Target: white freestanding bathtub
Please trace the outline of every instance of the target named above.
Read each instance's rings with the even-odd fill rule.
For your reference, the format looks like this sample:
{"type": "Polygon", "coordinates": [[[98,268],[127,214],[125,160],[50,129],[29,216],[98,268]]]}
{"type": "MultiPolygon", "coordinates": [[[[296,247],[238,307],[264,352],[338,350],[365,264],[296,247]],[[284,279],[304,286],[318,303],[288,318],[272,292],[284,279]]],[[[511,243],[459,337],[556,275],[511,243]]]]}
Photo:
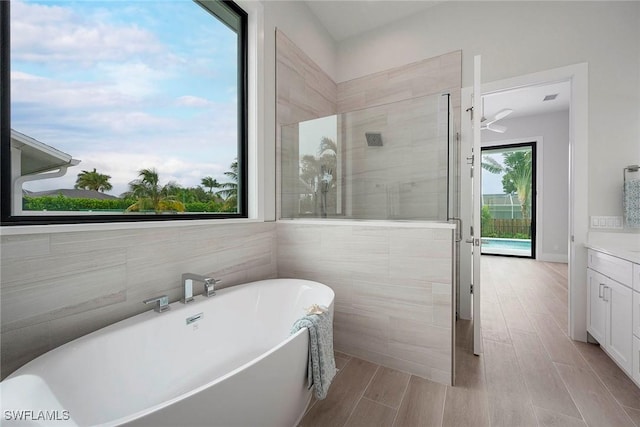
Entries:
{"type": "Polygon", "coordinates": [[[290,336],[291,325],[313,304],[326,305],[333,316],[333,290],[319,283],[294,279],[273,279],[222,289],[210,298],[199,297],[191,304],[173,303],[170,310],[162,313],[149,311],[109,326],[57,348],[28,363],[0,383],[1,425],[6,426],[88,426],[92,425],[171,426],[197,426],[286,427],[296,425],[312,396],[306,385],[308,348],[308,334],[305,328],[290,336]],[[188,324],[187,319],[200,316],[199,320],[188,324]]]}

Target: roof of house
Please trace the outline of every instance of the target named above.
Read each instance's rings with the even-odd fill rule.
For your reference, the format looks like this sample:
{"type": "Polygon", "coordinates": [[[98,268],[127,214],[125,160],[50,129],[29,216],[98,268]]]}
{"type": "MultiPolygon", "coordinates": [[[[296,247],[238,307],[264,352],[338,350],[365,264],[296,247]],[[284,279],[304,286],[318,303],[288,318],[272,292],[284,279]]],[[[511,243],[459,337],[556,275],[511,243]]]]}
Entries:
{"type": "Polygon", "coordinates": [[[118,197],[107,194],[102,193],[94,190],[76,189],[54,189],[56,190],[51,190],[36,192],[24,191],[24,194],[32,197],[51,196],[55,196],[60,195],[71,198],[96,199],[102,199],[100,200],[111,199],[118,199],[118,197]]]}
{"type": "Polygon", "coordinates": [[[72,158],[72,156],[11,128],[11,147],[21,151],[21,168],[20,173],[22,176],[40,173],[58,169],[62,166],[77,165],[80,161],[72,158]]]}

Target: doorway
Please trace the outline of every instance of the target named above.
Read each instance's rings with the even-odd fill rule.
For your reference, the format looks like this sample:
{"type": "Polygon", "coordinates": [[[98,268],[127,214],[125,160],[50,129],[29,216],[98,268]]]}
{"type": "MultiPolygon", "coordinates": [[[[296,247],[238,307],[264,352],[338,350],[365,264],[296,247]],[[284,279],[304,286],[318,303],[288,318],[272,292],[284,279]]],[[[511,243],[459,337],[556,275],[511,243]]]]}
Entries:
{"type": "Polygon", "coordinates": [[[492,255],[531,258],[536,258],[536,202],[537,198],[536,177],[536,141],[515,144],[509,144],[481,147],[482,158],[481,235],[482,242],[481,251],[482,255],[492,255]]]}
{"type": "MultiPolygon", "coordinates": [[[[568,329],[569,335],[572,339],[586,341],[586,290],[582,284],[586,281],[586,249],[584,245],[587,239],[588,225],[588,195],[582,186],[588,179],[588,70],[586,62],[569,66],[494,81],[482,84],[481,91],[484,96],[520,88],[546,84],[550,82],[571,81],[571,95],[569,115],[569,135],[568,162],[569,188],[568,197],[564,199],[568,204],[568,229],[566,233],[552,232],[552,234],[569,241],[568,255],[569,310],[568,329]]],[[[471,275],[471,257],[460,256],[460,319],[473,319],[472,306],[475,300],[473,282],[471,275]]],[[[472,199],[471,181],[468,173],[461,173],[461,201],[460,209],[464,232],[460,250],[461,254],[471,253],[471,239],[467,238],[474,232],[470,229],[472,204],[465,201],[472,199]]],[[[462,120],[461,143],[461,164],[464,169],[473,160],[471,120],[462,120]]],[[[463,87],[462,92],[463,111],[471,115],[473,103],[473,87],[463,87]]],[[[540,251],[541,242],[540,230],[537,230],[537,250],[540,251]]],[[[543,210],[543,204],[538,203],[537,211],[543,210]]],[[[516,139],[501,134],[500,138],[516,139]]],[[[542,144],[537,147],[542,152],[542,144]]],[[[550,177],[546,170],[545,177],[550,177]]],[[[563,214],[554,214],[558,217],[563,214]]]]}

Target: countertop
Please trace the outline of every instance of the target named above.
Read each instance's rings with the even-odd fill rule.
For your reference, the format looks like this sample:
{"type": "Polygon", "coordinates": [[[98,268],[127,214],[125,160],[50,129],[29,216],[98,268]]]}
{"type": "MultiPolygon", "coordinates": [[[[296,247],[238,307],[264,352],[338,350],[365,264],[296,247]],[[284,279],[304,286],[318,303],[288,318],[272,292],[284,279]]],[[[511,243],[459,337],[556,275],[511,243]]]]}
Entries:
{"type": "Polygon", "coordinates": [[[590,232],[588,238],[588,242],[584,245],[588,248],[596,250],[635,263],[640,264],[640,233],[616,233],[590,232]]]}

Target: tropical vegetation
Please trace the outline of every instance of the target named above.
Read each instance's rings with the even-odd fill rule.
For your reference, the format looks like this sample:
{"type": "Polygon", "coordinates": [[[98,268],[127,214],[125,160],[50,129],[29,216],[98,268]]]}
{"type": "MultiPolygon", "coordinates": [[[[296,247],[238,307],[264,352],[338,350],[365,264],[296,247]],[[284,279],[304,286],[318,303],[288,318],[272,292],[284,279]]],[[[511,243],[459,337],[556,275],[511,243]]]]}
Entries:
{"type": "Polygon", "coordinates": [[[93,171],[82,170],[77,176],[76,182],[73,188],[80,189],[92,190],[101,192],[108,191],[112,189],[112,185],[109,181],[111,176],[99,173],[94,167],[93,171]]]}
{"type": "MultiPolygon", "coordinates": [[[[101,211],[117,213],[138,212],[163,213],[182,212],[205,213],[238,212],[238,163],[235,159],[225,175],[229,180],[221,184],[211,176],[202,177],[200,185],[193,187],[182,187],[175,182],[161,183],[158,171],[153,168],[138,170],[138,178],[129,182],[129,190],[117,198],[109,199],[79,198],[66,197],[62,194],[36,197],[28,195],[23,195],[23,211],[101,211]]],[[[77,177],[75,188],[99,191],[103,192],[112,189],[109,175],[101,174],[95,168],[91,171],[82,171],[77,177]]]]}
{"type": "Polygon", "coordinates": [[[224,201],[222,212],[236,212],[238,209],[238,181],[239,177],[238,162],[236,158],[230,166],[230,171],[223,173],[231,180],[229,181],[218,185],[219,190],[215,194],[221,197],[224,201]]]}
{"type": "Polygon", "coordinates": [[[133,197],[137,201],[127,208],[127,212],[141,212],[153,210],[157,213],[166,211],[183,212],[186,210],[184,204],[176,198],[179,187],[175,182],[171,181],[164,185],[160,185],[158,172],[153,168],[149,169],[141,169],[138,174],[139,178],[134,180],[129,183],[129,192],[125,193],[125,197],[133,197]]]}
{"type": "Polygon", "coordinates": [[[217,181],[217,180],[210,176],[209,176],[202,178],[201,183],[202,187],[206,188],[209,190],[209,194],[213,194],[213,189],[218,187],[219,189],[220,185],[217,181]]]}
{"type": "Polygon", "coordinates": [[[482,168],[493,174],[502,174],[501,182],[504,194],[516,194],[520,207],[522,218],[499,219],[493,218],[489,205],[483,205],[481,215],[481,237],[531,239],[531,221],[530,217],[532,182],[532,150],[515,150],[503,153],[503,163],[498,162],[495,158],[488,156],[483,156],[481,164],[482,168]]]}
{"type": "Polygon", "coordinates": [[[492,173],[503,173],[502,180],[503,190],[505,194],[517,194],[523,219],[530,219],[531,196],[532,184],[532,150],[515,150],[503,154],[504,165],[502,165],[493,158],[485,155],[482,160],[482,167],[486,170],[492,173]]]}
{"type": "Polygon", "coordinates": [[[306,184],[307,189],[307,193],[301,201],[301,211],[304,213],[311,213],[325,217],[329,211],[334,211],[336,206],[336,197],[337,181],[336,177],[337,165],[337,143],[330,138],[326,137],[322,137],[315,156],[308,154],[301,157],[299,179],[306,184]]]}

